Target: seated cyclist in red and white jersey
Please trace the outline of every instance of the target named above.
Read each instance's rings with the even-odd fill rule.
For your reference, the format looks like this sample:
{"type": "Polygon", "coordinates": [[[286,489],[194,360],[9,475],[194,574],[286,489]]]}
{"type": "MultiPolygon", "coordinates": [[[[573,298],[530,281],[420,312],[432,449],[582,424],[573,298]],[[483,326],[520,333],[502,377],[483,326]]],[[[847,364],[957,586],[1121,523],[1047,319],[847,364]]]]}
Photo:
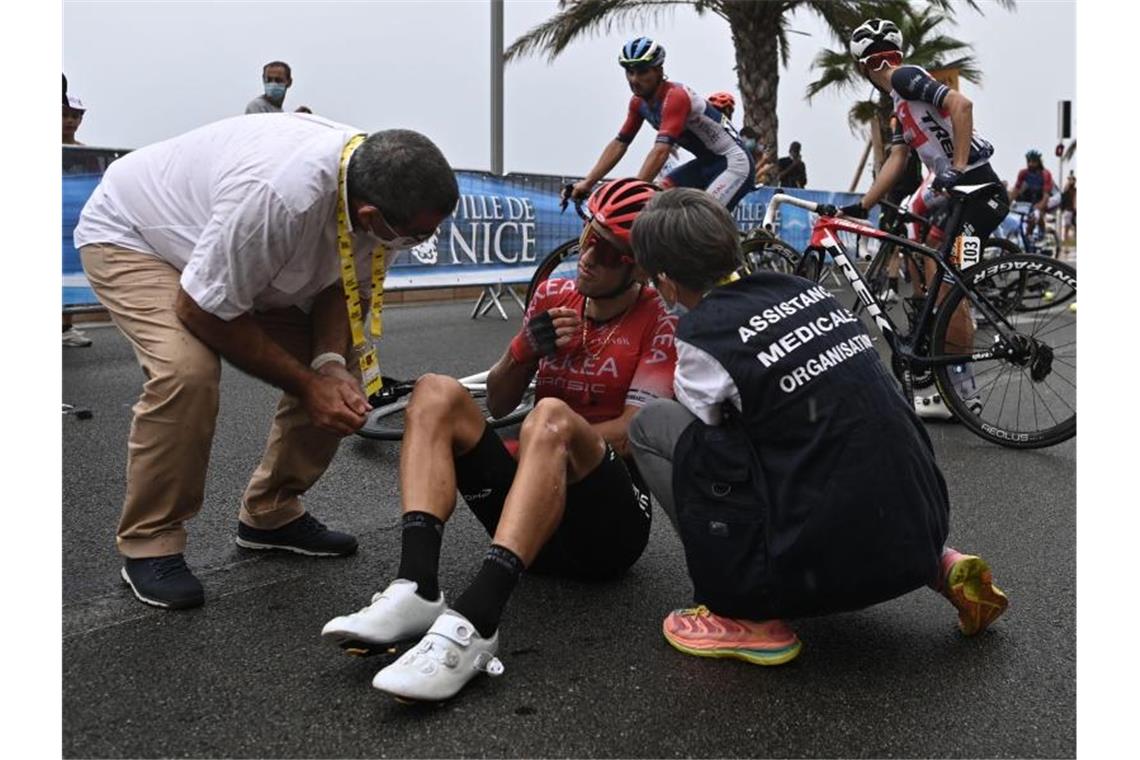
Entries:
{"type": "Polygon", "coordinates": [[[618,179],[602,185],[589,199],[590,220],[583,231],[577,280],[553,279],[541,284],[527,310],[522,328],[488,375],[488,408],[498,416],[515,409],[533,376],[536,380],[536,406],[523,423],[516,456],[488,424],[467,391],[449,376],[425,375],[418,380],[407,411],[400,465],[402,521],[401,561],[395,580],[359,612],[335,618],[323,627],[322,637],[356,654],[386,649],[390,644],[423,636],[419,643],[375,676],[372,686],[403,699],[434,701],[451,697],[479,672],[500,673],[498,626],[506,604],[523,570],[590,581],[616,578],[637,561],[647,544],[651,520],[649,494],[629,459],[627,431],[632,416],[649,400],[672,397],[675,323],[654,289],[637,281],[628,235],[634,219],[657,190],[653,185],[634,179],[618,179]],[[457,489],[492,538],[478,575],[449,606],[439,588],[438,567],[443,527],[455,509],[457,489]]]}
{"type": "Polygon", "coordinates": [[[619,60],[633,95],[630,100],[626,119],[617,136],[607,144],[596,164],[583,180],[572,186],[571,197],[576,200],[586,197],[593,185],[613,169],[622,158],[645,120],[658,130],[656,141],[636,177],[647,182],[654,181],[669,157],[671,149],[678,145],[696,157],[668,172],[660,182],[662,188],[689,187],[706,190],[731,211],[753,188],[754,162],[750,151],[746,150],[728,118],[707,100],[685,85],[667,80],[663,70],[665,51],[661,45],[646,37],[639,37],[624,44],[619,60]]]}

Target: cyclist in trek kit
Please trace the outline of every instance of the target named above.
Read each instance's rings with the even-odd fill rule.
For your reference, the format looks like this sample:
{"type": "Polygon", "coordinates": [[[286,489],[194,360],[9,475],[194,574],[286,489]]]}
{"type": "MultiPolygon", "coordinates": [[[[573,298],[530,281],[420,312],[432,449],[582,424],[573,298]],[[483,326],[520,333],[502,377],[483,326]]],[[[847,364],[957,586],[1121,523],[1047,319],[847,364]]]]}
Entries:
{"type": "Polygon", "coordinates": [[[635,222],[632,238],[636,257],[666,302],[686,308],[676,327],[675,400],[664,398],[649,402],[630,424],[629,439],[638,467],[682,540],[697,606],[673,611],[663,622],[663,635],[676,649],[695,656],[735,658],[762,665],[784,664],[799,655],[801,643],[784,619],[860,609],[929,585],[957,609],[959,629],[968,636],[983,632],[1009,605],[983,559],[944,546],[949,527],[949,497],[928,436],[881,361],[863,324],[820,284],[767,270],[731,280],[741,261],[740,239],[731,215],[703,193],[681,189],[657,195],[635,222]]]}
{"type": "MultiPolygon", "coordinates": [[[[867,211],[886,195],[904,173],[911,149],[917,152],[925,167],[935,175],[930,187],[939,193],[957,185],[969,186],[988,185],[966,196],[958,229],[942,230],[948,220],[936,218],[926,243],[938,248],[948,234],[976,237],[984,241],[1009,213],[1009,196],[988,161],[995,151],[991,144],[973,131],[972,101],[933,79],[920,66],[902,65],[902,34],[896,25],[887,19],[870,19],[853,31],[849,48],[862,74],[878,89],[891,95],[899,122],[892,139],[892,149],[870,189],[859,201],[842,208],[843,214],[866,219],[867,211]]],[[[967,304],[964,300],[951,320],[947,349],[969,352],[974,329],[967,304]]],[[[937,392],[927,397],[915,397],[916,410],[922,418],[953,419],[953,414],[937,392]]],[[[951,366],[960,395],[969,404],[978,394],[971,363],[951,366]]],[[[936,265],[927,260],[927,277],[932,276],[936,265]]]]}
{"type": "Polygon", "coordinates": [[[1010,197],[1014,205],[1014,209],[1026,214],[1026,234],[1031,237],[1038,222],[1044,223],[1045,213],[1060,207],[1061,195],[1048,169],[1043,166],[1041,154],[1038,150],[1032,149],[1026,153],[1026,167],[1019,171],[1013,188],[1010,192],[1010,197]]]}
{"type": "Polygon", "coordinates": [[[636,281],[628,230],[657,188],[634,178],[603,183],[589,198],[590,220],[583,229],[577,280],[553,279],[542,282],[528,308],[522,328],[488,375],[488,408],[499,417],[514,409],[534,376],[537,404],[524,421],[516,454],[489,426],[467,391],[453,378],[427,374],[418,380],[407,410],[401,457],[402,551],[396,578],[361,611],[334,619],[324,626],[322,637],[356,654],[422,636],[422,641],[376,675],[372,686],[403,699],[431,701],[451,698],[478,672],[500,673],[498,629],[505,605],[523,570],[591,581],[617,578],[636,562],[647,544],[651,519],[649,495],[631,464],[627,468],[629,420],[647,401],[672,395],[675,318],[669,316],[655,290],[636,281]],[[438,564],[444,523],[454,511],[457,489],[493,540],[477,576],[449,607],[439,587],[438,564]]]}
{"type": "Polygon", "coordinates": [[[731,211],[752,188],[755,167],[751,153],[744,146],[724,114],[686,85],[667,80],[663,71],[665,49],[649,38],[639,37],[625,44],[619,57],[632,93],[626,119],[617,136],[606,146],[597,162],[584,179],[573,185],[570,195],[575,200],[585,198],[595,184],[617,165],[646,120],[658,131],[655,145],[646,158],[636,177],[650,183],[657,177],[676,144],[697,157],[672,170],[660,180],[661,188],[690,187],[706,190],[731,211]]]}

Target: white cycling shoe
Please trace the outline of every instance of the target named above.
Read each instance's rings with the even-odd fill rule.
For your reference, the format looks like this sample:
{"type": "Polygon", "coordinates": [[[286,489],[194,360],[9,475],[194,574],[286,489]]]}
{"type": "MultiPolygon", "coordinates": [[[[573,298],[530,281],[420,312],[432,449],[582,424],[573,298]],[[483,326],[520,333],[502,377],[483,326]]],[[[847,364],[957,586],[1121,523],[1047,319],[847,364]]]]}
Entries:
{"type": "MultiPolygon", "coordinates": [[[[914,401],[916,414],[922,419],[930,419],[947,421],[955,419],[955,415],[938,392],[925,397],[915,396],[914,401]]],[[[979,397],[975,397],[964,400],[970,410],[976,415],[980,413],[983,405],[979,397]]]]}
{"type": "Polygon", "coordinates": [[[439,701],[451,698],[481,671],[494,676],[502,675],[504,667],[495,655],[498,649],[498,631],[489,639],[484,639],[466,618],[453,610],[449,609],[440,615],[420,642],[396,661],[378,672],[372,682],[373,687],[405,701],[439,701]]]}
{"type": "Polygon", "coordinates": [[[417,583],[399,578],[382,591],[374,594],[369,605],[354,613],[332,619],[322,628],[321,638],[335,644],[351,654],[365,655],[386,649],[394,643],[411,639],[424,633],[447,608],[442,593],[437,601],[428,601],[416,594],[417,583]]]}

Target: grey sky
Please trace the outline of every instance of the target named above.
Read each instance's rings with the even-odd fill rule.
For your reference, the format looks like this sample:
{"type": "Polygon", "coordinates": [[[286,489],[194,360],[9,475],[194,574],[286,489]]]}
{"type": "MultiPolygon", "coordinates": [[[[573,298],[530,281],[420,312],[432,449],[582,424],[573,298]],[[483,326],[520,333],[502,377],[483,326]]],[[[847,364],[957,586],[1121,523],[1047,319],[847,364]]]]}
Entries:
{"type": "MultiPolygon", "coordinates": [[[[77,137],[88,144],[136,147],[242,111],[247,102],[261,92],[260,65],[281,58],[293,66],[295,84],[284,103],[288,111],[303,103],[322,115],[369,130],[400,126],[417,129],[435,139],[456,168],[489,168],[488,48],[489,12],[486,0],[352,2],[71,2],[63,5],[64,65],[72,89],[90,108],[77,137]]],[[[732,46],[724,20],[682,8],[640,28],[626,27],[580,41],[551,64],[535,56],[516,61],[506,68],[506,170],[582,175],[621,123],[629,94],[615,57],[623,40],[638,33],[652,35],[668,48],[668,75],[706,94],[722,88],[736,93],[732,46]]],[[[1056,141],[1056,101],[1075,97],[1076,3],[1021,0],[1015,13],[1004,11],[983,1],[984,17],[965,8],[952,35],[973,43],[986,78],[981,88],[965,82],[962,90],[974,100],[976,127],[997,146],[995,165],[1000,175],[1011,179],[1031,145],[1050,156],[1056,141]]],[[[780,152],[794,139],[803,143],[812,188],[847,189],[864,142],[847,128],[846,113],[853,98],[871,90],[818,97],[809,105],[802,96],[813,75],[809,63],[821,46],[836,46],[809,13],[794,18],[793,51],[779,88],[780,152]]],[[[508,43],[556,10],[554,0],[506,0],[505,36],[508,43]]],[[[615,173],[635,173],[651,142],[652,130],[647,125],[615,173]]]]}

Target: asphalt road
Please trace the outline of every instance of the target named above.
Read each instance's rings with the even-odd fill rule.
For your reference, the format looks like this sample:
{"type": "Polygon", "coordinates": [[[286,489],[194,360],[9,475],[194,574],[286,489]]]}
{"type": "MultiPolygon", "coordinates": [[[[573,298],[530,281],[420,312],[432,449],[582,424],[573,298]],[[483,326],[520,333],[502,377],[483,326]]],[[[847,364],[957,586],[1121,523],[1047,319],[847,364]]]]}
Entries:
{"type": "MultiPolygon", "coordinates": [[[[64,349],[63,401],[92,409],[91,420],[63,416],[63,752],[65,757],[868,757],[1060,757],[1076,753],[1075,542],[1075,441],[1041,451],[1013,451],[985,443],[955,424],[929,425],[952,498],[951,545],[986,556],[1012,603],[1009,612],[988,633],[971,640],[959,636],[950,604],[925,589],[857,613],[794,621],[805,648],[796,662],[774,668],[688,657],[670,648],[659,633],[662,616],[692,599],[680,544],[658,511],[649,548],[624,580],[598,586],[525,576],[508,607],[500,636],[504,676],[478,678],[454,700],[441,706],[405,706],[369,688],[381,659],[356,659],[321,643],[318,630],[332,616],[357,609],[392,577],[398,564],[397,445],[349,438],[305,504],[327,524],[357,534],[361,551],[349,559],[314,559],[247,552],[233,545],[238,499],[261,453],[277,393],[226,365],[220,412],[203,512],[191,523],[187,559],[207,587],[207,605],[175,614],[140,605],[120,582],[114,532],[123,493],[127,432],[142,376],[124,339],[111,327],[90,329],[92,348],[64,349]]],[[[392,308],[386,312],[382,360],[386,373],[410,377],[426,370],[463,375],[490,366],[519,324],[516,312],[510,322],[468,319],[469,303],[392,308]]],[[[476,571],[488,539],[462,504],[445,532],[440,585],[453,599],[476,571]]]]}

